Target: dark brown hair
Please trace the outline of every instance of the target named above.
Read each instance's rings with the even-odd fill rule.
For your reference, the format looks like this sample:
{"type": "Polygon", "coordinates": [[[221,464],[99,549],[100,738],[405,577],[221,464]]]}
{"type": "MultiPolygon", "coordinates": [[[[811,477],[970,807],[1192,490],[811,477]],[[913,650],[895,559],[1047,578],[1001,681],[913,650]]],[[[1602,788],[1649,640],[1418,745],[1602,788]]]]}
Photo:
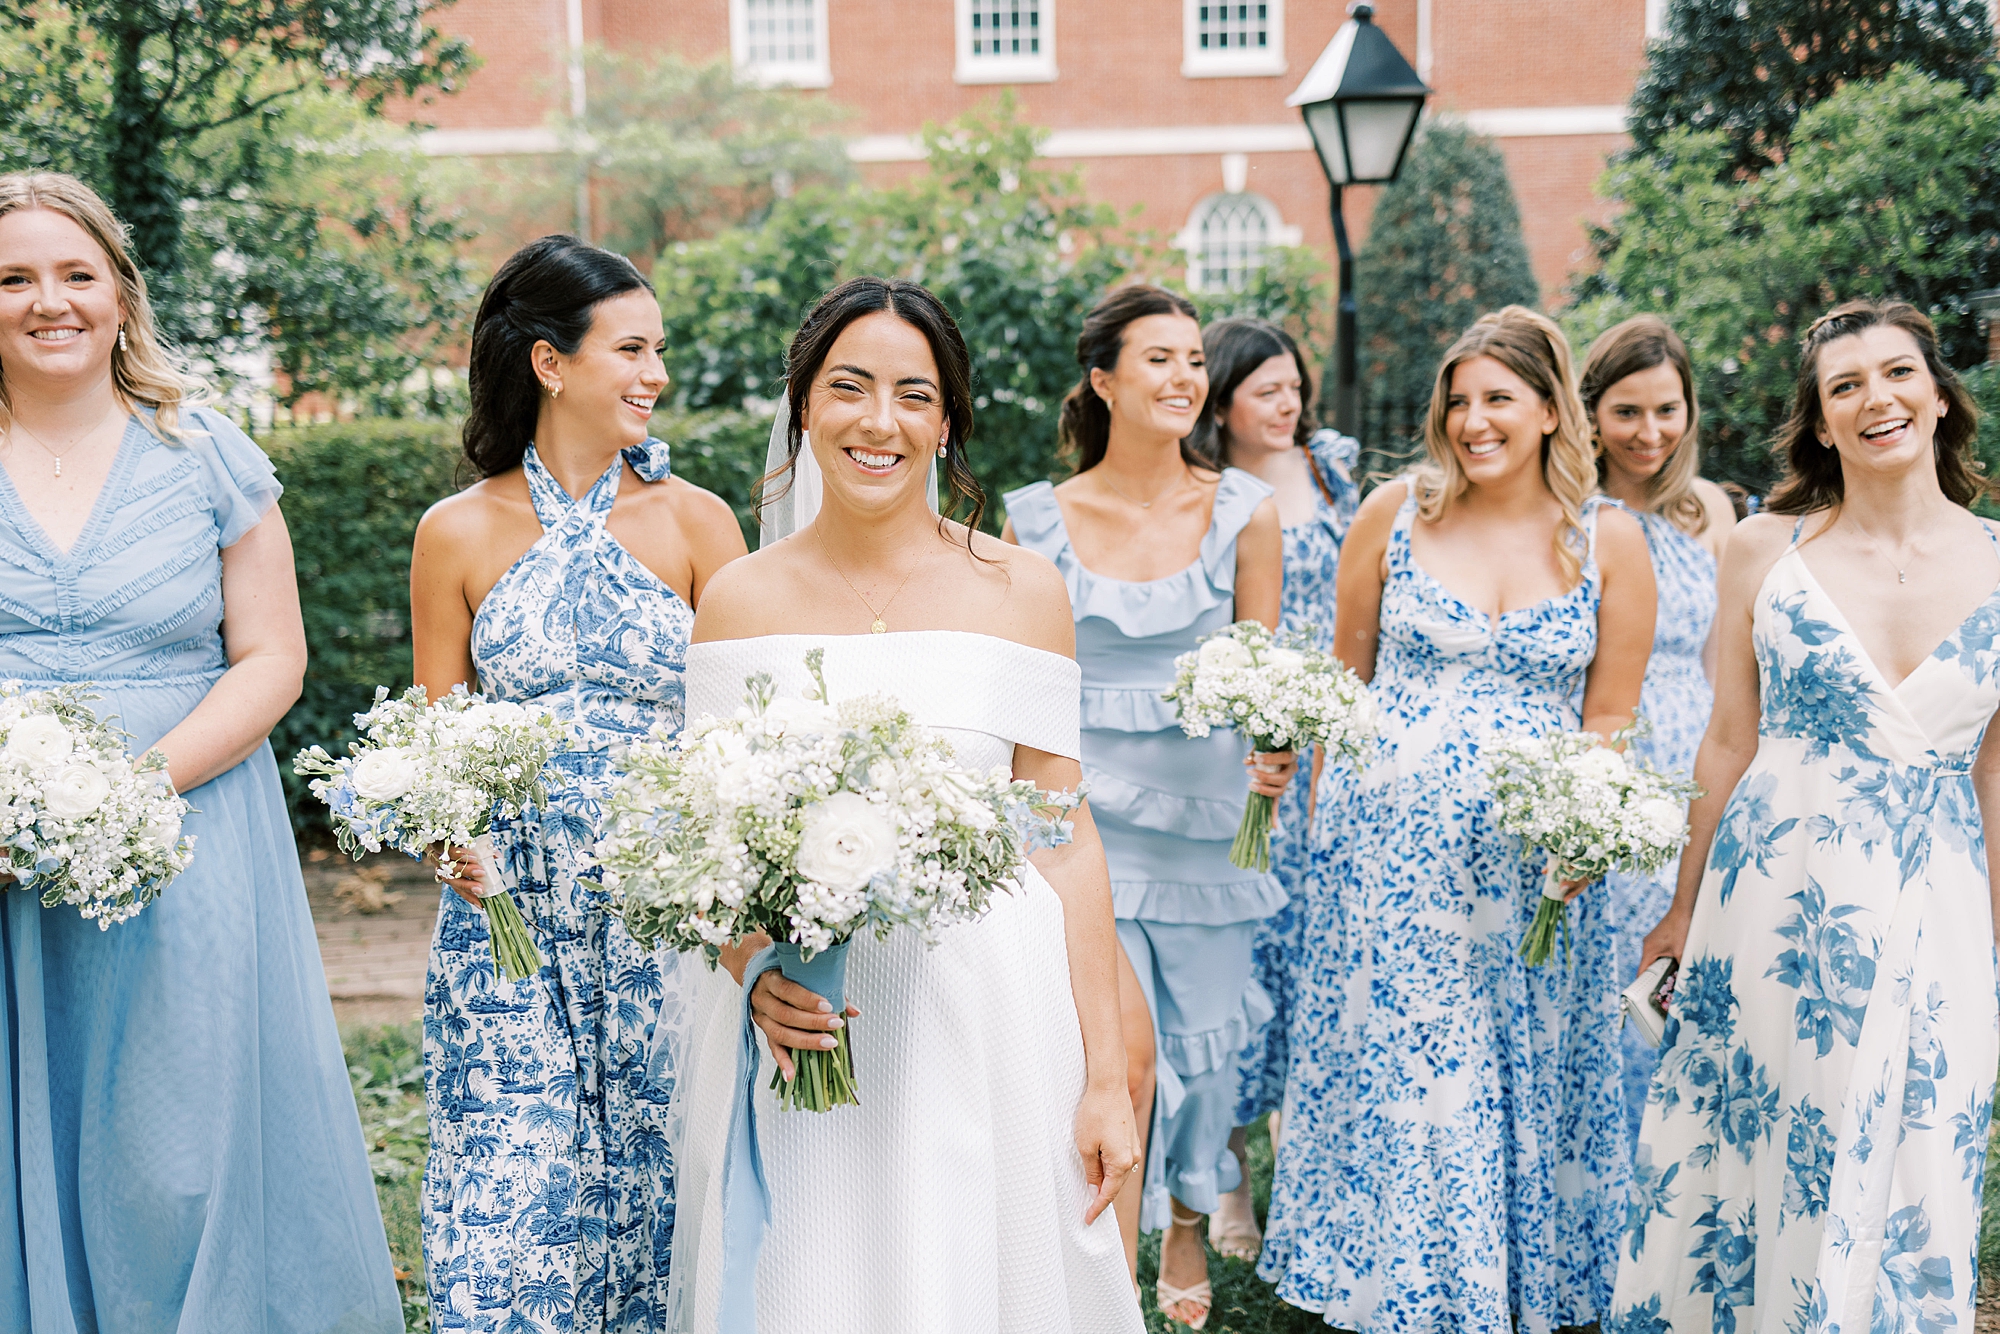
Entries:
{"type": "Polygon", "coordinates": [[[1839,451],[1818,439],[1824,420],[1819,380],[1821,352],[1832,342],[1878,327],[1898,328],[1912,337],[1948,410],[1935,426],[1933,456],[1940,488],[1950,501],[1966,507],[1993,489],[1974,453],[1979,413],[1972,396],[1940,354],[1933,324],[1921,310],[1901,300],[1862,299],[1845,303],[1817,319],[1801,340],[1801,353],[1791,413],[1774,436],[1773,448],[1786,465],[1786,473],[1763,507],[1770,512],[1799,515],[1840,505],[1844,497],[1844,478],[1839,451]]]}
{"type": "Polygon", "coordinates": [[[1601,488],[1608,464],[1601,440],[1596,440],[1596,412],[1605,393],[1621,380],[1664,364],[1671,365],[1680,379],[1687,414],[1685,430],[1673,453],[1646,483],[1644,510],[1665,515],[1688,534],[1705,532],[1709,516],[1693,486],[1699,472],[1699,409],[1696,387],[1687,350],[1679,336],[1659,316],[1642,313],[1607,330],[1591,344],[1580,375],[1579,390],[1597,449],[1597,475],[1601,488]]]}
{"type": "Polygon", "coordinates": [[[1199,453],[1218,463],[1228,463],[1227,434],[1223,421],[1231,407],[1235,393],[1252,372],[1275,356],[1290,356],[1300,377],[1301,411],[1294,430],[1295,444],[1304,447],[1314,432],[1311,416],[1313,388],[1310,372],[1293,339],[1280,327],[1259,319],[1233,318],[1214,322],[1203,330],[1203,342],[1209,376],[1209,394],[1190,439],[1199,453]]]}
{"type": "MultiPolygon", "coordinates": [[[[1104,459],[1110,432],[1110,410],[1090,383],[1092,370],[1114,370],[1123,348],[1125,331],[1130,324],[1146,316],[1179,314],[1197,320],[1196,308],[1183,296],[1152,285],[1134,284],[1115,289],[1087,314],[1077,344],[1077,357],[1084,374],[1063,400],[1058,425],[1059,454],[1073,462],[1076,473],[1086,472],[1104,459]]],[[[1179,443],[1183,460],[1190,466],[1211,469],[1219,465],[1200,450],[1193,432],[1179,443]]]]}

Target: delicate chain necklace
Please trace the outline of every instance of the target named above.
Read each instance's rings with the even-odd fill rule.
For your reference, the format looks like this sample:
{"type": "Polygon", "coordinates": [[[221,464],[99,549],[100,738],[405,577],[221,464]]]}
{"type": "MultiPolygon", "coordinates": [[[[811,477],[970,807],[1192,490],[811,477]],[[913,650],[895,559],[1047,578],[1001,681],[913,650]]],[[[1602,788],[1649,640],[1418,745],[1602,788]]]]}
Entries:
{"type": "Polygon", "coordinates": [[[1905,558],[1905,564],[1899,566],[1893,557],[1883,550],[1883,542],[1857,522],[1855,528],[1870,540],[1873,554],[1880,556],[1897,572],[1899,584],[1906,584],[1907,565],[1922,553],[1914,551],[1905,558]]]}
{"type": "Polygon", "coordinates": [[[1184,463],[1182,474],[1173,482],[1150,500],[1144,501],[1137,500],[1109,481],[1108,477],[1100,474],[1100,481],[1117,495],[1144,510],[1148,510],[1160,500],[1178,490],[1187,481],[1188,471],[1184,463]]]}
{"type": "Polygon", "coordinates": [[[925,562],[920,559],[905,576],[901,583],[879,610],[867,599],[845,574],[834,559],[816,523],[813,528],[824,556],[829,565],[870,612],[873,619],[869,628],[872,634],[885,634],[888,628],[884,619],[885,613],[925,562]]]}
{"type": "Polygon", "coordinates": [[[53,458],[53,476],[60,478],[62,471],[62,459],[95,433],[111,415],[116,406],[115,402],[94,424],[59,452],[51,448],[33,431],[16,417],[10,423],[10,431],[16,427],[53,458]]]}

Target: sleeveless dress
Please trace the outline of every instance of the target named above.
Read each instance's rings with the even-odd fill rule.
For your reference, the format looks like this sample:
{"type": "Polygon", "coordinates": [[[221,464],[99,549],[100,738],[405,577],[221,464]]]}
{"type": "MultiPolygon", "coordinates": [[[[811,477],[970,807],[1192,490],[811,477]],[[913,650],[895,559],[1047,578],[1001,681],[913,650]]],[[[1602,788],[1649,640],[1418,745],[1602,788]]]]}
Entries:
{"type": "MultiPolygon", "coordinates": [[[[1385,736],[1366,772],[1328,766],[1316,807],[1319,842],[1293,1026],[1284,1131],[1259,1271],[1284,1300],[1361,1334],[1416,1328],[1535,1334],[1595,1321],[1610,1301],[1629,1168],[1619,1084],[1617,991],[1609,903],[1602,890],[1587,891],[1570,906],[1571,957],[1529,969],[1516,952],[1539,903],[1544,862],[1494,826],[1479,751],[1493,733],[1536,734],[1579,726],[1580,683],[1595,654],[1601,581],[1592,549],[1575,590],[1492,620],[1455,597],[1412,556],[1415,499],[1406,499],[1391,529],[1372,692],[1385,717],[1385,736]]],[[[1596,505],[1584,517],[1594,545],[1596,505]]]]}
{"type": "MultiPolygon", "coordinates": [[[[193,1330],[373,1334],[403,1329],[401,1309],[274,756],[263,742],[243,762],[188,792],[194,861],[150,907],[109,931],[19,889],[0,894],[7,1016],[0,1033],[10,1087],[0,1106],[12,1149],[0,1161],[0,1328],[37,1334],[162,1334],[193,1330]]],[[[160,440],[146,416],[131,419],[86,526],[67,553],[54,547],[0,471],[0,672],[31,688],[88,681],[140,754],[191,713],[226,670],[220,551],[242,539],[270,511],[282,490],[261,450],[218,412],[184,409],[180,441],[160,440]]]]}
{"type": "MultiPolygon", "coordinates": [[[[1713,706],[1713,691],[1701,662],[1717,609],[1716,561],[1709,550],[1665,515],[1630,509],[1647,537],[1656,584],[1658,603],[1656,633],[1643,684],[1640,714],[1652,724],[1651,733],[1634,744],[1635,751],[1663,771],[1689,777],[1713,706]]],[[[1678,875],[1678,858],[1650,875],[1614,875],[1608,878],[1617,954],[1616,973],[1621,989],[1636,979],[1644,939],[1670,907],[1678,875]]],[[[1623,1085],[1629,1142],[1636,1146],[1648,1086],[1659,1054],[1628,1024],[1622,1034],[1623,1085]]]]}
{"type": "Polygon", "coordinates": [[[1053,560],[1068,584],[1077,627],[1084,777],[1109,866],[1120,941],[1146,994],[1157,1041],[1157,1088],[1141,1218],[1145,1231],[1166,1227],[1172,1199],[1207,1214],[1242,1178],[1228,1141],[1235,1124],[1239,1057],[1272,1015],[1272,1004],[1252,974],[1251,944],[1259,923],[1288,901],[1277,877],[1231,866],[1228,852],[1247,799],[1246,740],[1221,728],[1200,740],[1185,737],[1162,694],[1174,681],[1174,658],[1233,621],[1237,537],[1271,489],[1250,474],[1229,467],[1221,474],[1208,530],[1193,565],[1162,579],[1138,583],[1111,579],[1085,569],[1073,551],[1052,486],[1042,482],[1007,494],[1007,511],[1021,545],[1053,560]]]}
{"type": "Polygon", "coordinates": [[[1767,573],[1753,608],[1753,637],[1761,694],[1758,750],[1722,813],[1696,905],[1635,1163],[1627,1244],[1609,1331],[1750,1334],[1931,1334],[1973,1328],[1979,1205],[2000,1038],[1986,853],[1971,767],[2000,699],[2000,587],[1901,684],[1891,688],[1800,555],[1795,544],[1767,573]]]}
{"type": "MultiPolygon", "coordinates": [[[[1287,890],[1288,902],[1258,927],[1253,943],[1253,975],[1272,1003],[1274,1015],[1241,1056],[1234,1122],[1244,1126],[1281,1104],[1288,1063],[1286,1039],[1291,1013],[1292,981],[1302,952],[1305,909],[1305,882],[1310,863],[1310,800],[1313,751],[1301,752],[1299,775],[1278,802],[1279,829],[1271,842],[1272,870],[1287,890]]],[[[1336,574],[1340,546],[1358,508],[1361,495],[1351,473],[1358,458],[1359,442],[1330,430],[1320,430],[1306,444],[1325,492],[1316,486],[1313,517],[1284,529],[1281,630],[1311,630],[1316,648],[1332,651],[1336,606],[1336,574]]]]}
{"type": "Polygon", "coordinates": [[[495,976],[484,914],[445,888],[430,956],[424,1015],[425,1088],[431,1138],[422,1194],[426,1275],[438,1328],[530,1334],[575,1329],[646,1332],[662,1329],[673,1220],[673,1166],[663,1125],[671,1082],[649,1071],[656,1025],[672,1026],[682,1013],[682,982],[674,955],[640,950],[594,880],[600,796],[616,771],[615,750],[656,728],[671,734],[681,726],[684,659],[694,612],[605,528],[626,463],[646,482],[669,476],[668,447],[652,439],[625,451],[581,499],[571,500],[529,447],[522,466],[544,535],[493,585],[474,618],[470,647],[483,689],[499,699],[540,702],[576,725],[581,747],[555,757],[549,807],[495,825],[500,870],[546,963],[536,976],[511,984],[495,976]]]}
{"type": "MultiPolygon", "coordinates": [[[[1030,865],[1017,895],[1002,896],[982,919],[947,930],[933,949],[908,929],[854,940],[846,972],[859,1103],[823,1113],[780,1110],[768,1086],[774,1066],[758,1034],[757,1127],[771,1201],[756,1277],[758,1328],[769,1334],[1140,1334],[1143,1327],[1112,1210],[1083,1226],[1088,1190],[1073,1126],[1084,1083],[1084,1053],[1069,978],[1061,899],[1030,865]]],[[[1017,743],[1072,757],[1077,754],[1077,667],[1070,659],[994,637],[947,630],[856,636],[781,635],[697,644],[689,651],[689,715],[728,715],[742,707],[748,675],[769,672],[780,697],[801,695],[811,685],[803,657],[820,646],[831,697],[891,693],[919,721],[943,734],[969,767],[1010,766],[1017,743]]],[[[673,1116],[680,1192],[673,1275],[674,1329],[713,1334],[723,1268],[722,1166],[740,1045],[742,992],[728,973],[689,953],[683,965],[700,980],[673,1116]]]]}

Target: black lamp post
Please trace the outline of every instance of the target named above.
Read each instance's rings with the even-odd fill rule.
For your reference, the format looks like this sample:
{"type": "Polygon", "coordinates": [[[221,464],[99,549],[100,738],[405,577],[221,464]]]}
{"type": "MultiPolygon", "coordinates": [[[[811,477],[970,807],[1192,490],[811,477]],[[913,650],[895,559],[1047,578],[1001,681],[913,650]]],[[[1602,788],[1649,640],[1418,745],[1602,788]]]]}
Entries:
{"type": "Polygon", "coordinates": [[[1343,216],[1342,189],[1349,184],[1387,184],[1397,178],[1429,89],[1373,20],[1374,6],[1364,2],[1349,5],[1350,19],[1338,31],[1286,104],[1300,108],[1331,189],[1331,214],[1339,262],[1339,299],[1337,320],[1338,376],[1334,388],[1335,428],[1348,435],[1359,435],[1359,404],[1356,390],[1357,338],[1352,255],[1343,216]]]}

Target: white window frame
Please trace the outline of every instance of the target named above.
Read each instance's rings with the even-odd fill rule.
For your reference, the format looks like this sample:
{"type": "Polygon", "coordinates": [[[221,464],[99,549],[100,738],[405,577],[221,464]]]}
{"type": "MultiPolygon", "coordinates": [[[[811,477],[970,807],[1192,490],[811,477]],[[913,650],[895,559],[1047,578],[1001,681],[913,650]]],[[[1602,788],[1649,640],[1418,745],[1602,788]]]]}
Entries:
{"type": "Polygon", "coordinates": [[[739,76],[750,82],[767,87],[825,88],[831,85],[827,0],[811,0],[812,18],[818,39],[815,59],[752,65],[749,60],[749,20],[747,0],[729,0],[729,16],[732,59],[739,76]]]}
{"type": "Polygon", "coordinates": [[[956,36],[954,82],[964,85],[1052,82],[1058,78],[1055,51],[1056,0],[1038,0],[1040,51],[1035,55],[975,56],[972,52],[972,13],[975,0],[954,0],[956,36]]]}
{"type": "Polygon", "coordinates": [[[1185,253],[1188,288],[1199,292],[1229,290],[1207,287],[1203,267],[1204,249],[1202,232],[1208,216],[1215,208],[1225,204],[1248,202],[1254,204],[1264,217],[1267,235],[1266,250],[1296,246],[1302,242],[1302,228],[1285,224],[1275,203],[1259,193],[1242,188],[1226,189],[1202,197],[1190,211],[1184,228],[1171,244],[1185,253]]]}
{"type": "Polygon", "coordinates": [[[1252,77],[1282,74],[1288,70],[1284,52],[1284,20],[1285,0],[1266,0],[1269,41],[1266,49],[1224,52],[1200,50],[1198,10],[1204,0],[1183,0],[1183,60],[1180,73],[1187,78],[1252,77]]]}

